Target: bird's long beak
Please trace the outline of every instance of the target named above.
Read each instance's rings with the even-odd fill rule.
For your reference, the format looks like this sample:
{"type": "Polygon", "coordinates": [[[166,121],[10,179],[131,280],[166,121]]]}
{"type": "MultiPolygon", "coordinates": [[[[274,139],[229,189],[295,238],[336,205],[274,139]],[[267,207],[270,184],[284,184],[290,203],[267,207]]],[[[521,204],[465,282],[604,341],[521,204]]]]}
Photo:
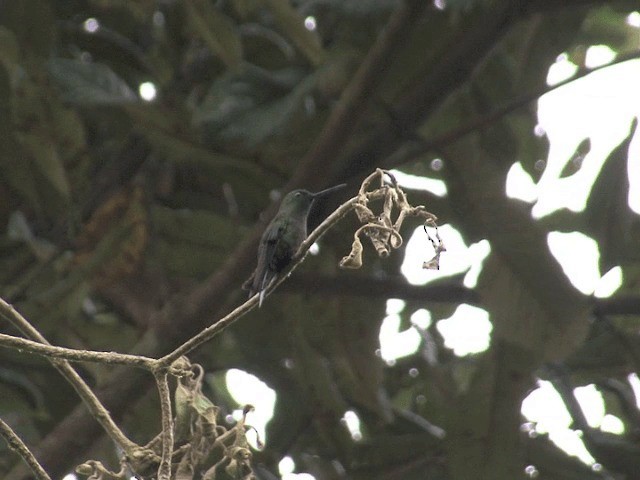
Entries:
{"type": "Polygon", "coordinates": [[[343,188],[347,186],[347,185],[348,184],[344,183],[326,189],[316,193],[313,193],[313,198],[315,199],[326,196],[331,193],[335,191],[343,188]]]}

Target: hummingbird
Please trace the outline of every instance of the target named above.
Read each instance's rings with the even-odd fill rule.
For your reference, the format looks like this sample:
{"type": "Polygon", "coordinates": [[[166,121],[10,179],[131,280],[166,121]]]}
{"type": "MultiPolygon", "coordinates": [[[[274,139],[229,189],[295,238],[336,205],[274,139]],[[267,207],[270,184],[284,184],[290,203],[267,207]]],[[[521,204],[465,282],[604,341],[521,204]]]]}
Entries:
{"type": "Polygon", "coordinates": [[[346,184],[342,184],[314,193],[301,189],[291,191],[283,199],[276,215],[264,231],[258,248],[257,265],[253,275],[244,285],[250,290],[250,297],[256,293],[260,292],[259,307],[262,304],[266,288],[275,277],[288,265],[302,243],[307,237],[307,219],[314,201],[346,186],[346,184]]]}

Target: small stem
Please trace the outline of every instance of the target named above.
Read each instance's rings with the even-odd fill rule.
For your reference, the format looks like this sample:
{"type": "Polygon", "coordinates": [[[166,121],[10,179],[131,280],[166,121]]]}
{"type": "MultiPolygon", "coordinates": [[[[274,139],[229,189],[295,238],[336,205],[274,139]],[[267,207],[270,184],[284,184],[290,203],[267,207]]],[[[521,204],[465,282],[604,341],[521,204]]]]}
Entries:
{"type": "MultiPolygon", "coordinates": [[[[41,343],[4,334],[0,334],[0,347],[10,348],[27,351],[34,354],[53,359],[63,359],[73,361],[82,361],[95,362],[105,364],[116,364],[133,366],[150,370],[153,368],[155,360],[147,357],[134,355],[122,354],[114,352],[104,352],[72,349],[61,347],[48,345],[41,343]]],[[[6,318],[4,314],[2,318],[6,318]]]]}
{"type": "Polygon", "coordinates": [[[174,437],[171,405],[170,390],[168,384],[168,377],[166,369],[161,369],[154,372],[160,399],[161,412],[162,418],[162,431],[161,435],[162,441],[162,454],[158,472],[158,480],[171,480],[171,461],[173,450],[174,437]]]}
{"type": "Polygon", "coordinates": [[[11,427],[0,418],[0,434],[6,441],[10,449],[18,454],[31,469],[38,480],[52,480],[28,448],[24,443],[11,428],[11,427]]]}
{"type": "MultiPolygon", "coordinates": [[[[135,451],[138,447],[135,443],[128,439],[113,420],[107,410],[98,399],[91,389],[75,370],[68,361],[49,357],[47,358],[56,369],[60,372],[76,391],[82,400],[89,409],[94,417],[101,425],[113,441],[124,450],[127,455],[133,456],[135,451]]],[[[44,345],[51,346],[44,336],[9,304],[0,297],[0,315],[21,331],[24,334],[31,339],[44,345]]]]}

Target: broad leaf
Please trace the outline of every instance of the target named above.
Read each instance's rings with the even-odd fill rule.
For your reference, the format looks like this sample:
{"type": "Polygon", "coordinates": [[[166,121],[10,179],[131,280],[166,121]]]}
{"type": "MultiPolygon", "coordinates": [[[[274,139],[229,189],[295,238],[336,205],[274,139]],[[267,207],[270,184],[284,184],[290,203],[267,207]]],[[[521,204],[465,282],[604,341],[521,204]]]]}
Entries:
{"type": "Polygon", "coordinates": [[[54,58],[48,61],[49,71],[60,89],[63,99],[69,103],[84,106],[109,105],[116,105],[138,101],[136,95],[125,81],[104,64],[59,58],[54,58]]]}

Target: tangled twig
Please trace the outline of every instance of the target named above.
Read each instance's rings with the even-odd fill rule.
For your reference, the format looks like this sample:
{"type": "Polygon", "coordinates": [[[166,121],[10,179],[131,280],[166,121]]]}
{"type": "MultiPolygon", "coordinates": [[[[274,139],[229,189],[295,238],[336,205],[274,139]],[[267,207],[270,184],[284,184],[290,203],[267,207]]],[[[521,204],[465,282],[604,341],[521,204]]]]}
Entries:
{"type": "MultiPolygon", "coordinates": [[[[135,471],[142,479],[157,473],[157,479],[181,478],[202,478],[206,480],[214,480],[218,471],[223,468],[228,475],[239,480],[255,479],[251,465],[253,454],[245,433],[254,427],[246,426],[246,416],[254,409],[249,404],[243,408],[243,416],[233,427],[227,428],[218,424],[217,419],[221,409],[212,403],[202,390],[205,372],[199,364],[191,364],[187,357],[181,357],[164,372],[160,371],[156,372],[157,382],[163,406],[162,431],[144,447],[139,448],[145,456],[133,459],[123,455],[120,472],[109,471],[100,461],[88,460],[76,468],[76,473],[86,476],[90,480],[124,480],[132,477],[134,470],[131,462],[135,462],[135,471]],[[175,413],[171,418],[169,392],[166,379],[168,375],[176,377],[177,384],[174,395],[175,413]]],[[[258,448],[262,448],[258,437],[258,448]]]]}

